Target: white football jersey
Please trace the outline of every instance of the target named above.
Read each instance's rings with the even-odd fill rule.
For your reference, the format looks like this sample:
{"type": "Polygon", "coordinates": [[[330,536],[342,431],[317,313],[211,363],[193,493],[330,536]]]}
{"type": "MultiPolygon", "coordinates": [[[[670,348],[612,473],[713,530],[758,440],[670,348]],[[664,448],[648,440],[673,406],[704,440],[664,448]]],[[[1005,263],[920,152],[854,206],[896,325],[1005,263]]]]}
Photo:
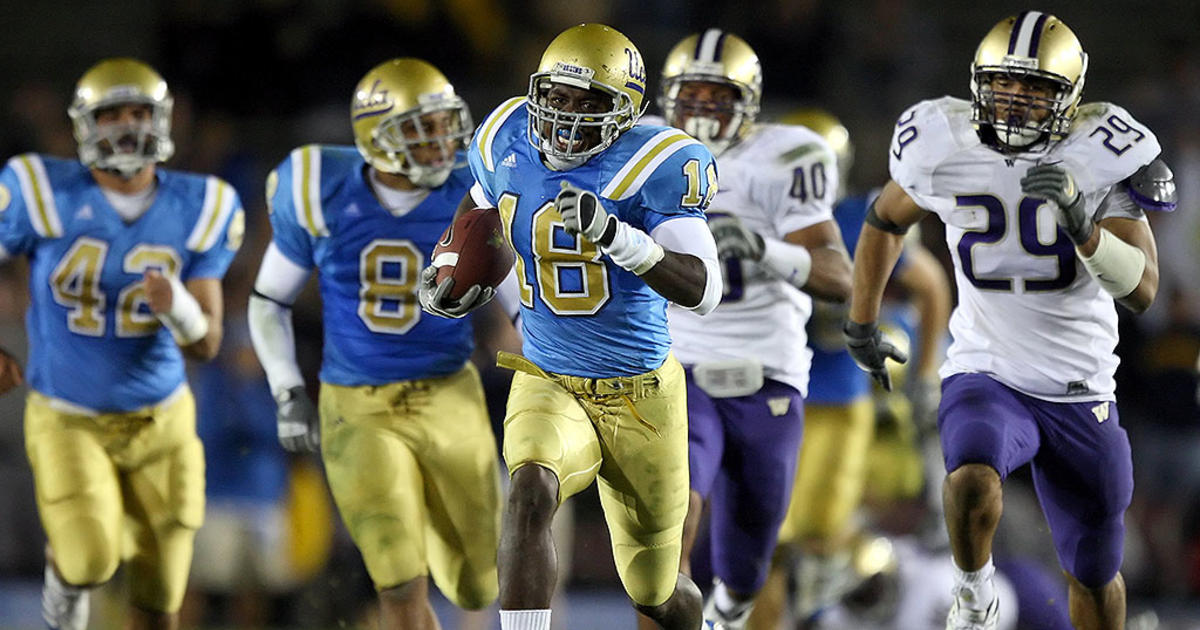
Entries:
{"type": "Polygon", "coordinates": [[[971,103],[946,96],[914,105],[899,118],[890,148],[890,174],[920,207],[936,213],[946,225],[946,241],[955,266],[958,303],[949,322],[953,341],[940,373],[943,378],[957,373],[980,372],[1029,395],[1050,401],[1071,402],[1114,399],[1118,323],[1113,300],[1084,268],[1069,238],[1057,228],[1050,202],[1023,195],[1019,181],[1034,164],[1058,163],[1071,173],[1083,194],[1087,214],[1097,219],[1122,203],[1116,198],[1127,195],[1121,182],[1161,153],[1157,138],[1123,109],[1105,102],[1080,106],[1069,136],[1043,153],[1003,154],[981,143],[971,123],[971,103]]]}
{"type": "MultiPolygon", "coordinates": [[[[730,258],[722,261],[726,291],[719,306],[705,316],[672,305],[668,313],[673,352],[684,365],[746,357],[763,362],[764,376],[790,384],[806,396],[811,355],[806,343],[805,325],[813,309],[810,297],[755,262],[730,258]]],[[[728,214],[737,216],[746,227],[766,237],[781,239],[789,233],[832,219],[832,206],[839,186],[835,154],[822,137],[807,128],[791,125],[759,124],[742,140],[717,157],[719,190],[708,209],[707,215],[728,214]]]]}

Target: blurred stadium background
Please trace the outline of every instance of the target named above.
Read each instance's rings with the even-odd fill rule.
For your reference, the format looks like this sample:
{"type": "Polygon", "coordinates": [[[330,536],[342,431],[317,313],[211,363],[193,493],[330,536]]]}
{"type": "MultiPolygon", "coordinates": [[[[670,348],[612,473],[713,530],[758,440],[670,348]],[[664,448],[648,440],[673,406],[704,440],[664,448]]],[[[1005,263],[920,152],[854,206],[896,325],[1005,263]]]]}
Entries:
{"type": "MultiPolygon", "coordinates": [[[[946,0],[705,0],[150,0],[1,2],[0,18],[0,153],[5,158],[29,150],[74,157],[75,147],[65,110],[74,82],[94,61],[107,56],[134,55],[154,65],[167,80],[176,98],[174,136],[179,148],[169,167],[219,174],[237,187],[247,208],[249,238],[226,279],[227,341],[220,361],[194,374],[211,466],[225,476],[210,486],[211,506],[226,501],[284,507],[280,521],[261,520],[263,541],[274,539],[289,563],[268,597],[245,583],[191,611],[196,624],[227,626],[232,614],[254,614],[278,627],[353,627],[368,616],[372,593],[358,557],[326,500],[318,462],[286,458],[274,443],[273,408],[248,343],[244,311],[249,285],[269,236],[262,191],[266,173],[294,147],[307,142],[351,142],[347,107],[352,87],[367,69],[385,58],[416,55],[440,67],[471,105],[476,122],[507,96],[523,93],[544,46],[559,30],[578,22],[599,21],[619,28],[642,49],[654,91],[663,56],[680,37],[713,25],[738,33],[757,49],[764,66],[764,117],[778,117],[800,106],[821,106],[842,117],[857,150],[850,188],[862,190],[886,181],[886,148],[895,116],[915,101],[945,94],[968,97],[968,67],[978,41],[998,19],[1029,7],[1053,12],[1075,29],[1091,58],[1084,99],[1117,101],[1158,134],[1179,185],[1181,208],[1171,215],[1154,215],[1163,279],[1155,308],[1137,320],[1122,313],[1119,384],[1122,417],[1133,444],[1137,489],[1129,512],[1125,571],[1132,613],[1154,614],[1163,628],[1200,628],[1200,421],[1196,366],[1200,341],[1200,8],[1196,0],[1056,0],[1040,3],[965,3],[946,0]],[[261,482],[282,470],[288,483],[261,482]]],[[[21,432],[23,391],[0,400],[0,628],[38,628],[42,543],[21,432]]],[[[555,617],[576,629],[634,623],[615,576],[594,491],[575,499],[573,557],[567,583],[567,608],[555,617]]],[[[1018,475],[1009,486],[1001,543],[1012,553],[1054,564],[1046,529],[1025,480],[1018,475]]],[[[0,267],[0,344],[24,356],[24,265],[0,267]]],[[[321,346],[319,304],[312,294],[296,312],[301,359],[314,380],[321,346]]],[[[100,598],[91,628],[116,627],[116,609],[100,598]]],[[[498,405],[505,390],[505,375],[487,374],[498,405]]],[[[441,603],[447,629],[459,623],[441,603]]],[[[924,238],[944,251],[933,228],[924,238]]],[[[196,564],[219,561],[198,551],[196,564]]]]}

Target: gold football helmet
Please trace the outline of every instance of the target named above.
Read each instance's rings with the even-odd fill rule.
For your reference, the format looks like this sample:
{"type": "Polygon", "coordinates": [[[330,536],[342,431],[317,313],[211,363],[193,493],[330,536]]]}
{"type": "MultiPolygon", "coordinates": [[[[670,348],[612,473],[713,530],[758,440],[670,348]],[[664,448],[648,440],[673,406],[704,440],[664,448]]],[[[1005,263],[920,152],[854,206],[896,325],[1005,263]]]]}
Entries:
{"type": "Polygon", "coordinates": [[[985,37],[977,50],[972,66],[971,88],[973,104],[973,121],[985,142],[1006,148],[1028,150],[1040,141],[1044,144],[1064,138],[1068,132],[1080,101],[1088,62],[1088,58],[1075,34],[1057,17],[1037,11],[1027,11],[999,22],[985,37]],[[1017,91],[1017,83],[1021,85],[1025,93],[1017,91]],[[1042,96],[1035,92],[1044,92],[1050,96],[1042,96]]]}
{"type": "Polygon", "coordinates": [[[174,145],[170,137],[173,98],[164,79],[150,66],[133,58],[109,58],[98,63],[85,72],[77,84],[68,114],[72,122],[81,162],[86,166],[115,172],[125,177],[131,177],[148,165],[168,160],[174,152],[174,145]],[[144,104],[152,108],[149,121],[125,122],[101,125],[97,121],[97,112],[128,104],[144,104]]]}
{"type": "Polygon", "coordinates": [[[744,40],[733,34],[714,28],[687,37],[674,46],[668,54],[662,73],[659,105],[668,124],[680,127],[707,145],[717,155],[747,134],[759,111],[762,87],[762,71],[758,56],[744,40]],[[739,99],[721,111],[719,104],[696,101],[685,101],[679,98],[681,86],[687,82],[701,82],[731,85],[737,92],[739,99]],[[718,116],[729,116],[728,122],[724,126],[718,116]]]}
{"type": "Polygon", "coordinates": [[[782,123],[806,127],[820,135],[832,148],[836,157],[839,174],[840,191],[838,197],[843,196],[843,191],[847,183],[850,170],[854,160],[854,147],[850,140],[849,132],[839,119],[831,113],[823,109],[810,107],[795,110],[779,119],[782,123]]]}
{"type": "Polygon", "coordinates": [[[536,72],[530,78],[527,107],[529,114],[528,135],[530,142],[549,158],[566,167],[576,166],[609,147],[621,133],[633,127],[644,111],[645,69],[641,54],[631,41],[613,28],[600,24],[580,24],[559,34],[546,49],[536,72]],[[549,105],[546,97],[553,83],[599,92],[611,98],[611,106],[607,111],[579,113],[560,110],[549,105]],[[578,141],[590,133],[598,133],[599,141],[590,146],[578,141]]]}
{"type": "Polygon", "coordinates": [[[456,95],[453,87],[442,73],[430,63],[414,58],[399,58],[386,61],[371,69],[358,83],[351,102],[351,117],[356,147],[369,165],[382,172],[405,175],[415,186],[434,188],[444,183],[459,161],[460,151],[469,141],[474,126],[466,102],[456,95]]]}

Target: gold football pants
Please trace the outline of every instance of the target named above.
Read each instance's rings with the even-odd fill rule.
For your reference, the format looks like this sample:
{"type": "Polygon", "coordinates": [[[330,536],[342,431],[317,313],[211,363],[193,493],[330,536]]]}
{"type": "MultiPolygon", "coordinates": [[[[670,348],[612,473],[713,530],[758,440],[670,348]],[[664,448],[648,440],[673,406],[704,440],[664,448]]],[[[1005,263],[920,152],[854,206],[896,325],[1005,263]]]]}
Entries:
{"type": "Polygon", "coordinates": [[[559,480],[559,502],[588,487],[598,477],[600,499],[610,533],[617,571],[628,594],[638,604],[652,606],[664,603],[673,593],[679,569],[682,529],[689,498],[686,386],[683,369],[672,356],[658,369],[637,376],[599,379],[546,373],[523,357],[501,353],[499,364],[516,370],[507,406],[503,452],[511,474],[523,466],[535,463],[553,472],[559,480]]]}
{"type": "Polygon", "coordinates": [[[38,510],[59,572],[68,584],[91,585],[108,581],[122,560],[127,560],[134,605],[151,611],[176,612],[182,603],[190,567],[195,530],[202,524],[204,505],[204,461],[202,445],[195,432],[195,403],[190,390],[184,387],[163,402],[133,412],[86,415],[65,411],[50,398],[33,391],[28,396],[25,414],[26,451],[34,474],[38,510]]]}
{"type": "Polygon", "coordinates": [[[321,386],[319,407],[322,431],[322,451],[327,477],[340,513],[362,556],[375,587],[383,591],[428,574],[449,599],[462,608],[477,609],[489,605],[498,595],[496,558],[499,535],[499,471],[496,447],[477,370],[470,364],[450,376],[398,382],[380,386],[343,387],[326,383],[321,386]]]}

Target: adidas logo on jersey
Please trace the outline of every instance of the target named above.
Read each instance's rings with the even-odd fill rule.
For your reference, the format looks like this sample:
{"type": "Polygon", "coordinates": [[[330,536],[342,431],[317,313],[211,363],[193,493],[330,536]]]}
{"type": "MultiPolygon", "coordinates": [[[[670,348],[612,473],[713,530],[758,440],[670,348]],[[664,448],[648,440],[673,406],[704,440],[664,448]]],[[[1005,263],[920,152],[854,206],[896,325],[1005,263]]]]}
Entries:
{"type": "Polygon", "coordinates": [[[517,162],[515,153],[511,153],[502,160],[501,166],[512,168],[516,167],[517,162]]]}
{"type": "Polygon", "coordinates": [[[1110,403],[1106,401],[1099,404],[1091,408],[1091,411],[1095,416],[1098,423],[1102,423],[1110,418],[1110,403]]]}
{"type": "Polygon", "coordinates": [[[85,204],[76,212],[75,217],[76,220],[91,220],[93,217],[93,210],[91,204],[85,204]]]}

